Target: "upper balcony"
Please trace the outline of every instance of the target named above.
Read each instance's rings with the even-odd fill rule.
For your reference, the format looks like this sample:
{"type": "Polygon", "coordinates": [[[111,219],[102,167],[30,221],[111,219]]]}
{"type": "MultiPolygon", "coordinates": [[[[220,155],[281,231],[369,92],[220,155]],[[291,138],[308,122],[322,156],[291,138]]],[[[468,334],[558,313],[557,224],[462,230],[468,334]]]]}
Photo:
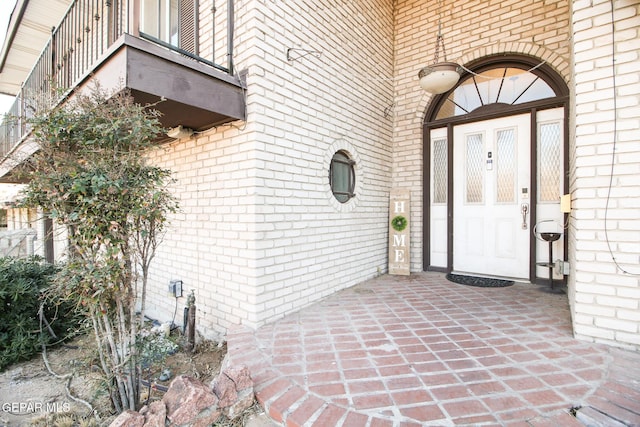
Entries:
{"type": "Polygon", "coordinates": [[[197,131],[245,118],[244,92],[243,83],[234,72],[232,59],[233,45],[233,0],[226,0],[226,4],[206,7],[207,0],[54,0],[18,0],[10,22],[7,38],[0,59],[0,92],[16,96],[15,102],[0,126],[0,176],[6,175],[12,167],[7,160],[15,152],[28,145],[29,129],[26,119],[40,108],[51,108],[73,96],[74,90],[96,83],[108,91],[130,90],[136,102],[145,105],[164,100],[153,107],[162,112],[161,123],[166,129],[180,125],[197,131]],[[55,12],[53,3],[67,7],[59,23],[45,38],[43,47],[37,48],[39,30],[40,37],[55,12]],[[52,105],[40,102],[56,93],[52,105]],[[42,52],[38,55],[29,55],[30,51],[42,52]]]}

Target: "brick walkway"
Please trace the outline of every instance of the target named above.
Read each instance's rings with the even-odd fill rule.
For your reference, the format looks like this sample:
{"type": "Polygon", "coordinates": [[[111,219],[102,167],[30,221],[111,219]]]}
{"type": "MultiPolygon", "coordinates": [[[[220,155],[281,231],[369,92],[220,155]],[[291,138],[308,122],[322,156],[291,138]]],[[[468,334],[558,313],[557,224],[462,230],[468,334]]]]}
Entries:
{"type": "Polygon", "coordinates": [[[476,288],[450,283],[440,273],[420,273],[409,277],[383,276],[338,293],[281,320],[253,331],[240,327],[230,330],[228,337],[228,356],[232,363],[248,364],[256,385],[256,396],[272,419],[287,426],[340,426],[355,427],[448,425],[525,426],[640,425],[640,354],[572,339],[567,297],[543,292],[544,287],[520,284],[505,288],[476,288]]]}

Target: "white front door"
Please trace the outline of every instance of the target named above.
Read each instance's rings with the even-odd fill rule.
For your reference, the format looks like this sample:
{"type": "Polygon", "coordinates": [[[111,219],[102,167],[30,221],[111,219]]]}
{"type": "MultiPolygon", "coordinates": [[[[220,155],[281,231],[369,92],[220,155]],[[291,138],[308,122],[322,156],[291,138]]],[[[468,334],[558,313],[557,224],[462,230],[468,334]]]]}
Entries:
{"type": "Polygon", "coordinates": [[[531,224],[529,220],[531,208],[530,193],[530,114],[509,117],[455,126],[454,130],[453,247],[453,272],[496,277],[504,277],[529,280],[531,224]]]}

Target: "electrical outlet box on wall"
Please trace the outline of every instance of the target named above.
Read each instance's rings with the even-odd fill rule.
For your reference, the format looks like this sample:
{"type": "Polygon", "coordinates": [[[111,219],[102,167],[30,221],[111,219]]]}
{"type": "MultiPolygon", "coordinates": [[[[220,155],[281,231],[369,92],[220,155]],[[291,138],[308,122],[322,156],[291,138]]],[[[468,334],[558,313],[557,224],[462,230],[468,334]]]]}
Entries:
{"type": "Polygon", "coordinates": [[[182,296],[182,284],[183,284],[181,280],[171,280],[169,286],[169,294],[174,297],[178,298],[182,296]]]}
{"type": "Polygon", "coordinates": [[[556,273],[560,274],[565,276],[570,274],[570,264],[569,262],[558,259],[554,262],[556,273]]]}

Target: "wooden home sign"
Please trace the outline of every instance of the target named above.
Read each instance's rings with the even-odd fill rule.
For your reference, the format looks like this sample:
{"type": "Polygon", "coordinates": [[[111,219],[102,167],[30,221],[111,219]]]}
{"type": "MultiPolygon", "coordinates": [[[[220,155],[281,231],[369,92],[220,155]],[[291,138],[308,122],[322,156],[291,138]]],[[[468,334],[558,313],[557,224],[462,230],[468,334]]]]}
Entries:
{"type": "Polygon", "coordinates": [[[390,198],[389,233],[389,274],[400,275],[410,275],[410,194],[409,190],[401,189],[396,189],[391,191],[390,198]]]}

